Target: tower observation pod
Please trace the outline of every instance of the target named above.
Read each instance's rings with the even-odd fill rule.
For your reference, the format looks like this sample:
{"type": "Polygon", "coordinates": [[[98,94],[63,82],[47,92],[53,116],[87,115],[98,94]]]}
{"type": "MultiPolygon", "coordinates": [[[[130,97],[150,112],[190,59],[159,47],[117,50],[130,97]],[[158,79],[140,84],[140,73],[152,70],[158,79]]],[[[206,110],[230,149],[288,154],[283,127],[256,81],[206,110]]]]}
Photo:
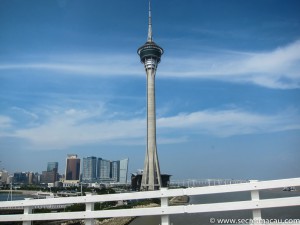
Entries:
{"type": "Polygon", "coordinates": [[[145,68],[146,73],[147,87],[147,142],[145,159],[143,172],[141,184],[141,190],[156,190],[161,188],[162,184],[159,162],[158,158],[156,140],[156,124],[155,89],[155,78],[157,66],[161,59],[161,55],[163,54],[163,49],[154,42],[152,36],[152,25],[151,8],[151,4],[150,0],[149,1],[149,14],[148,35],[147,42],[136,51],[140,57],[141,63],[143,63],[145,68]]]}

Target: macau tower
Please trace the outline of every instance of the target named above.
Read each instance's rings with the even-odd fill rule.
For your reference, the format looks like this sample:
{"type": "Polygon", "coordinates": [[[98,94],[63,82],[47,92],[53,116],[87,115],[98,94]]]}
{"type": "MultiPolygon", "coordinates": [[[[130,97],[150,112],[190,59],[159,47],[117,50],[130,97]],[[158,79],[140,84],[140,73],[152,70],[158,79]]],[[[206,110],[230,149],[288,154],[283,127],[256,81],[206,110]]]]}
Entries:
{"type": "Polygon", "coordinates": [[[164,52],[162,48],[153,41],[152,32],[151,4],[149,0],[149,14],[148,33],[147,42],[136,51],[140,57],[141,63],[143,63],[145,68],[146,73],[147,87],[147,142],[146,153],[142,178],[141,185],[141,190],[155,190],[160,189],[162,183],[157,151],[156,136],[156,118],[155,95],[155,79],[157,67],[161,60],[161,56],[164,52]]]}

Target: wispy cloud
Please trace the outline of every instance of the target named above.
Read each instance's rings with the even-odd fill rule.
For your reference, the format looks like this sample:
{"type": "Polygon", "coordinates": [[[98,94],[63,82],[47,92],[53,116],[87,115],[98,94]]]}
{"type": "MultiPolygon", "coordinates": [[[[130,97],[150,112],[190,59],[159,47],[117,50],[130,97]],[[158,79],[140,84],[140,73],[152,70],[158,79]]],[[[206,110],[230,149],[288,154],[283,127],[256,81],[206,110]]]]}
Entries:
{"type": "Polygon", "coordinates": [[[8,116],[4,116],[0,115],[0,128],[1,130],[7,128],[11,127],[12,125],[13,120],[9,117],[8,116]]]}
{"type": "Polygon", "coordinates": [[[0,115],[0,137],[4,137],[8,135],[6,134],[11,134],[11,130],[10,130],[13,126],[13,119],[10,118],[10,117],[2,115],[0,115]]]}
{"type": "MultiPolygon", "coordinates": [[[[159,76],[167,77],[190,78],[188,77],[211,79],[232,82],[251,83],[269,88],[284,89],[289,89],[300,88],[300,40],[285,46],[280,47],[268,52],[260,52],[256,53],[228,51],[213,51],[202,55],[194,54],[187,56],[186,54],[175,57],[170,56],[163,59],[163,63],[159,69],[159,76]]],[[[48,56],[40,56],[38,60],[31,56],[30,61],[25,61],[21,63],[4,63],[0,64],[0,70],[49,70],[56,73],[65,73],[81,75],[106,76],[140,76],[141,72],[138,63],[138,56],[135,54],[78,54],[78,56],[70,55],[48,56]]]]}
{"type": "Polygon", "coordinates": [[[247,134],[252,134],[269,133],[288,130],[300,129],[300,116],[293,110],[288,110],[276,115],[264,115],[248,112],[241,109],[232,109],[230,110],[223,110],[219,111],[211,110],[200,111],[191,113],[183,113],[173,117],[162,118],[158,119],[158,126],[162,129],[179,129],[187,131],[189,133],[204,134],[208,134],[216,136],[225,137],[247,134]]]}
{"type": "MultiPolygon", "coordinates": [[[[42,150],[45,149],[63,149],[75,146],[82,146],[90,144],[112,143],[117,144],[144,144],[146,132],[146,122],[144,118],[119,119],[115,118],[105,118],[99,119],[94,110],[80,110],[72,108],[57,110],[56,108],[54,113],[49,113],[45,121],[34,126],[20,128],[20,126],[5,132],[0,133],[0,136],[5,137],[9,136],[28,141],[30,148],[42,150]]],[[[265,115],[257,114],[238,109],[215,111],[217,110],[208,110],[189,113],[182,113],[175,116],[158,118],[157,123],[159,144],[166,144],[190,141],[193,135],[211,135],[221,137],[226,137],[239,135],[267,133],[290,130],[300,130],[300,117],[297,111],[292,110],[288,110],[275,115],[265,115]],[[184,136],[181,135],[184,130],[184,136]]],[[[11,122],[13,119],[6,116],[0,116],[0,126],[12,126],[11,122]]]]}
{"type": "Polygon", "coordinates": [[[29,111],[19,107],[12,107],[12,109],[21,113],[35,120],[39,118],[38,115],[29,111]]]}
{"type": "Polygon", "coordinates": [[[123,76],[121,75],[130,76],[140,74],[139,67],[133,66],[129,59],[136,58],[131,55],[125,55],[121,56],[117,55],[89,55],[81,54],[80,57],[75,57],[71,55],[66,55],[52,56],[48,57],[42,56],[39,57],[40,59],[31,58],[31,61],[25,61],[21,63],[5,63],[0,64],[0,70],[32,70],[51,71],[55,73],[73,74],[77,75],[92,76],[107,76],[114,75],[123,76]]]}
{"type": "Polygon", "coordinates": [[[221,80],[229,82],[244,82],[251,83],[270,88],[289,89],[300,87],[300,40],[283,47],[281,47],[269,52],[251,53],[247,52],[221,51],[217,53],[212,53],[198,56],[192,55],[192,57],[182,59],[174,58],[167,58],[166,61],[168,61],[164,67],[164,69],[161,73],[166,76],[189,77],[211,79],[221,80]]]}

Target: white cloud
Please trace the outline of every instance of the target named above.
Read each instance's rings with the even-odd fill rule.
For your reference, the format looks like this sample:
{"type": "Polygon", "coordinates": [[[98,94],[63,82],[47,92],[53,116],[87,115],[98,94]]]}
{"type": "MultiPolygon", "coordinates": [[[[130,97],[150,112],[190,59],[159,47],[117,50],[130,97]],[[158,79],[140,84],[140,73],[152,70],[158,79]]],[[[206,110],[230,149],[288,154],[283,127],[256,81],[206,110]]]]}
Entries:
{"type": "Polygon", "coordinates": [[[4,116],[0,115],[0,130],[11,127],[12,125],[13,120],[9,117],[8,116],[4,116]]]}
{"type": "Polygon", "coordinates": [[[6,136],[9,131],[13,126],[13,121],[10,117],[6,116],[0,115],[0,137],[6,136]]]}
{"type": "MultiPolygon", "coordinates": [[[[163,77],[198,78],[212,79],[233,82],[251,83],[269,88],[287,89],[300,88],[300,40],[285,46],[280,47],[268,52],[259,52],[251,53],[247,52],[219,51],[214,50],[209,53],[200,55],[194,53],[188,56],[185,54],[180,54],[173,56],[164,57],[162,65],[159,66],[159,76],[163,77]]],[[[141,65],[139,65],[137,54],[77,54],[76,56],[72,55],[64,55],[40,56],[35,59],[31,58],[30,63],[23,59],[23,63],[4,63],[0,64],[0,70],[48,70],[58,73],[64,73],[81,75],[104,76],[141,76],[141,65]]]]}
{"type": "MultiPolygon", "coordinates": [[[[84,111],[70,108],[61,110],[48,115],[45,122],[26,128],[14,128],[14,130],[0,135],[1,136],[9,136],[28,141],[30,147],[38,150],[49,149],[63,149],[76,146],[83,146],[89,144],[95,144],[106,143],[122,145],[134,144],[143,145],[145,141],[146,129],[146,122],[144,118],[128,119],[105,118],[101,120],[95,120],[95,112],[86,110],[84,111]]],[[[300,118],[297,112],[292,110],[283,112],[276,115],[264,115],[247,112],[239,109],[215,111],[217,110],[208,110],[189,113],[184,113],[170,117],[162,117],[157,119],[158,138],[159,144],[164,144],[184,142],[191,140],[193,136],[206,135],[225,137],[248,134],[257,134],[300,129],[300,118]]],[[[0,124],[10,124],[12,120],[8,117],[0,116],[0,124]]]]}
{"type": "Polygon", "coordinates": [[[165,76],[189,77],[221,80],[229,82],[250,82],[262,86],[270,88],[288,89],[300,87],[300,40],[284,47],[278,48],[270,52],[254,53],[244,52],[222,51],[215,54],[206,54],[197,56],[193,55],[190,57],[165,59],[165,64],[161,73],[165,76]]]}
{"type": "Polygon", "coordinates": [[[74,74],[78,75],[91,76],[107,76],[116,75],[120,76],[124,75],[129,76],[136,75],[140,75],[140,67],[136,67],[137,61],[136,62],[137,56],[132,54],[124,55],[120,55],[116,54],[112,55],[104,54],[96,54],[98,55],[90,54],[77,54],[80,56],[68,55],[60,55],[38,56],[34,58],[30,58],[31,61],[27,61],[24,59],[22,63],[5,63],[0,64],[0,70],[41,70],[50,71],[58,73],[74,74]]]}
{"type": "Polygon", "coordinates": [[[13,110],[20,112],[25,115],[35,120],[37,120],[39,118],[38,115],[29,111],[19,107],[12,107],[13,110]]]}
{"type": "Polygon", "coordinates": [[[158,126],[162,129],[173,129],[184,130],[189,133],[206,134],[223,137],[247,134],[269,133],[288,130],[293,130],[300,129],[300,117],[295,111],[286,111],[276,115],[262,115],[248,112],[238,109],[234,109],[232,110],[222,110],[220,111],[208,110],[178,115],[173,117],[163,118],[158,119],[158,126]]]}
{"type": "Polygon", "coordinates": [[[28,119],[28,125],[24,124],[20,127],[16,127],[11,131],[0,134],[3,137],[8,136],[27,140],[33,149],[62,149],[70,147],[96,143],[100,143],[121,140],[125,138],[133,139],[142,137],[141,128],[144,132],[145,121],[137,119],[121,120],[113,119],[116,117],[110,118],[111,114],[106,111],[104,105],[101,105],[95,108],[77,109],[76,108],[48,107],[43,110],[39,109],[39,111],[41,120],[37,121],[33,126],[28,119]],[[109,115],[104,115],[104,112],[109,115]]]}
{"type": "MultiPolygon", "coordinates": [[[[268,73],[276,73],[293,72],[293,66],[295,66],[299,63],[300,59],[300,41],[297,41],[283,48],[279,48],[271,52],[255,54],[252,55],[249,59],[245,60],[243,64],[240,69],[242,70],[244,67],[246,72],[249,70],[254,72],[261,73],[265,72],[268,73]]],[[[297,74],[289,73],[288,75],[293,77],[295,75],[299,77],[299,73],[297,74]]]]}

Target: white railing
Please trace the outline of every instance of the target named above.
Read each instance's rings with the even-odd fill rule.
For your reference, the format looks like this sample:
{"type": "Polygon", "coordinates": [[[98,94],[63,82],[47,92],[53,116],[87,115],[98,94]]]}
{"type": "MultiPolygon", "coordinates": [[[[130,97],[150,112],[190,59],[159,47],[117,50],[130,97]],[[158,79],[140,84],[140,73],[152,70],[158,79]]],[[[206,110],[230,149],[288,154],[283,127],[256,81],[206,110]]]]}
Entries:
{"type": "Polygon", "coordinates": [[[223,185],[232,184],[243,183],[247,183],[250,181],[246,180],[242,180],[224,179],[186,179],[184,180],[171,180],[170,182],[170,186],[173,187],[197,187],[208,186],[223,185]]]}
{"type": "Polygon", "coordinates": [[[169,215],[173,214],[194,213],[229,211],[242,210],[252,210],[254,222],[261,220],[261,209],[279,207],[296,206],[300,206],[300,196],[284,198],[262,199],[259,198],[259,190],[288,187],[292,186],[295,187],[300,186],[300,178],[265,181],[253,181],[246,183],[202,187],[182,189],[162,189],[158,191],[139,192],[103,195],[91,195],[76,197],[72,197],[45,199],[0,202],[0,209],[12,207],[23,207],[24,214],[4,215],[0,215],[0,222],[17,221],[23,221],[23,225],[29,225],[33,221],[68,220],[81,219],[85,220],[85,225],[90,225],[94,224],[94,219],[98,218],[121,217],[149,216],[154,215],[161,215],[161,225],[170,225],[169,215]],[[251,192],[251,199],[247,201],[221,202],[219,203],[169,206],[169,198],[180,196],[191,196],[209,194],[227,193],[234,192],[243,192],[245,191],[251,192]],[[125,200],[144,199],[151,199],[155,198],[161,198],[161,207],[145,208],[123,209],[94,211],[94,203],[101,202],[125,200]],[[62,205],[74,204],[75,203],[84,203],[87,210],[79,212],[60,212],[32,214],[32,209],[37,206],[62,205]]]}

